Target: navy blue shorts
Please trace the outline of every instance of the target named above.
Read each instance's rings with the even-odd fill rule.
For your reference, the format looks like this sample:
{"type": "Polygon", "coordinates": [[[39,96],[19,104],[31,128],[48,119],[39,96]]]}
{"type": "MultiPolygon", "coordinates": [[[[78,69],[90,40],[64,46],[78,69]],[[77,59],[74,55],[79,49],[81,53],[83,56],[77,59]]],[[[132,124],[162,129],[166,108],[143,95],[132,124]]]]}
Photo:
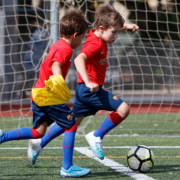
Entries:
{"type": "Polygon", "coordinates": [[[51,123],[55,122],[61,127],[68,128],[72,127],[75,123],[75,118],[71,109],[65,104],[56,105],[48,106],[43,106],[41,107],[37,106],[32,100],[33,121],[33,128],[37,127],[38,126],[46,121],[48,122],[48,125],[53,124],[51,123]]]}
{"type": "Polygon", "coordinates": [[[73,115],[74,113],[75,117],[79,117],[91,115],[95,115],[97,111],[102,110],[112,111],[116,111],[121,104],[122,104],[123,100],[113,94],[109,92],[104,90],[100,85],[99,87],[99,91],[97,92],[91,92],[89,88],[87,88],[85,84],[77,84],[76,91],[76,96],[75,101],[73,107],[73,115]]]}

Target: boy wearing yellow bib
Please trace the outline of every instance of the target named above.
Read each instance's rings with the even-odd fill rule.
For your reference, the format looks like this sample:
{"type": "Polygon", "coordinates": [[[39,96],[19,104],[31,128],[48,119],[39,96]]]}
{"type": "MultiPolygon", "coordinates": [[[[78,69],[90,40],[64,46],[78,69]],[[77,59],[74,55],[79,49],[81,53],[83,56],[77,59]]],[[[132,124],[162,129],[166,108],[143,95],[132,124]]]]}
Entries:
{"type": "MultiPolygon", "coordinates": [[[[70,98],[70,91],[67,86],[64,80],[70,67],[71,63],[71,57],[74,49],[78,47],[81,43],[83,38],[88,30],[88,25],[81,11],[77,10],[78,11],[72,11],[61,18],[60,23],[60,29],[61,39],[57,42],[52,45],[46,58],[42,64],[40,70],[39,78],[37,82],[32,90],[31,97],[32,101],[33,121],[33,128],[27,128],[25,127],[6,132],[0,131],[0,144],[9,141],[16,140],[33,139],[37,139],[43,137],[44,140],[48,139],[49,137],[54,138],[64,133],[63,146],[63,165],[61,169],[60,173],[62,177],[81,177],[87,175],[92,171],[90,169],[86,169],[79,167],[73,165],[73,154],[75,135],[77,128],[76,124],[75,119],[71,110],[66,104],[70,98]],[[56,122],[47,133],[46,132],[48,126],[54,122],[56,122]]],[[[42,149],[48,142],[42,140],[38,147],[33,142],[33,140],[29,140],[29,146],[31,147],[28,151],[28,158],[33,165],[36,161],[37,157],[39,153],[42,149]],[[38,148],[39,148],[39,152],[33,151],[38,148]]]]}

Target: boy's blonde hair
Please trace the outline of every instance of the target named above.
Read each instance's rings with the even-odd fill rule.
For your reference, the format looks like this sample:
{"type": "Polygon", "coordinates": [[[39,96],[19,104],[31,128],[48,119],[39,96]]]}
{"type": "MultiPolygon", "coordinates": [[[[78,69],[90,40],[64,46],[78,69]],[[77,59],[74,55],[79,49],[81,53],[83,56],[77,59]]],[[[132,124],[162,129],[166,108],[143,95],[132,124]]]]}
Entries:
{"type": "Polygon", "coordinates": [[[123,27],[124,23],[125,22],[123,18],[120,14],[115,8],[108,4],[102,4],[98,6],[95,14],[95,28],[98,29],[100,25],[101,26],[102,26],[106,29],[110,28],[112,25],[112,27],[119,26],[121,28],[123,27]]]}

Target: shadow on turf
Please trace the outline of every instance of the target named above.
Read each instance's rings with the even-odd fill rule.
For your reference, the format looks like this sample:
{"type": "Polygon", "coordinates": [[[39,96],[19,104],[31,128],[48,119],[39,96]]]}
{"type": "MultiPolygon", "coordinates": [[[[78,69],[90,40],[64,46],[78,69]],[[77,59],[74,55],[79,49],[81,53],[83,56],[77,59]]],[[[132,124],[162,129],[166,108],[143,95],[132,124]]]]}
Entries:
{"type": "MultiPolygon", "coordinates": [[[[83,178],[100,178],[104,177],[105,179],[116,178],[118,177],[116,176],[123,177],[127,177],[126,173],[127,174],[135,173],[136,172],[122,171],[121,173],[116,171],[116,170],[109,168],[105,171],[104,166],[89,166],[84,168],[86,168],[92,169],[91,170],[91,173],[83,178]]],[[[161,166],[156,165],[153,169],[148,172],[150,173],[141,173],[147,175],[151,174],[155,174],[165,172],[167,173],[179,171],[180,169],[180,165],[159,165],[161,166]]],[[[30,165],[25,166],[28,168],[35,168],[39,169],[48,168],[48,169],[53,168],[59,168],[60,170],[60,166],[50,166],[34,165],[36,166],[30,165]]],[[[32,174],[28,174],[28,176],[32,176],[32,174]]],[[[49,174],[45,174],[48,176],[49,176],[49,174]]],[[[33,175],[35,175],[34,173],[33,175]]],[[[39,175],[41,175],[40,173],[39,175]]]]}
{"type": "MultiPolygon", "coordinates": [[[[42,164],[38,165],[34,165],[28,164],[25,166],[28,168],[61,168],[61,166],[51,166],[53,165],[49,166],[43,166],[42,164]]],[[[94,169],[98,169],[103,168],[105,167],[95,166],[89,166],[87,167],[83,166],[83,168],[94,169]]],[[[80,165],[74,164],[78,166],[80,165]]],[[[108,169],[111,170],[113,169],[108,169]]]]}
{"type": "Polygon", "coordinates": [[[179,164],[177,165],[159,165],[161,166],[155,165],[151,171],[149,172],[152,173],[159,173],[166,172],[166,173],[174,171],[174,172],[179,171],[180,171],[180,165],[179,164]]]}
{"type": "MultiPolygon", "coordinates": [[[[85,167],[91,169],[91,173],[89,175],[82,177],[85,178],[95,178],[95,176],[98,180],[98,177],[102,179],[103,176],[106,179],[113,178],[117,178],[118,175],[122,177],[126,177],[127,176],[114,170],[110,168],[107,169],[106,172],[103,172],[104,166],[102,167],[96,166],[93,166],[89,167],[85,167]],[[98,172],[97,173],[97,169],[99,169],[100,172],[98,172]],[[114,176],[116,177],[111,177],[114,176]],[[96,170],[94,170],[95,168],[96,170]]],[[[60,167],[41,166],[36,165],[32,166],[34,165],[28,165],[25,167],[30,168],[38,168],[36,169],[40,168],[38,169],[43,168],[41,169],[46,168],[59,168],[60,170],[60,167]]],[[[32,176],[31,174],[27,174],[28,176],[32,176]]],[[[49,175],[47,174],[46,174],[47,176],[49,175]]],[[[35,175],[34,173],[33,175],[35,175]]],[[[41,175],[40,173],[39,175],[41,175]]]]}
{"type": "Polygon", "coordinates": [[[85,177],[90,178],[90,177],[98,179],[98,176],[101,180],[103,176],[104,178],[105,179],[109,179],[116,178],[117,180],[117,176],[123,177],[127,177],[127,175],[114,171],[115,172],[100,172],[96,173],[98,172],[94,173],[92,171],[90,172],[92,173],[85,177]]]}
{"type": "Polygon", "coordinates": [[[45,168],[49,168],[47,169],[54,168],[59,168],[60,169],[62,167],[58,166],[50,166],[46,167],[48,166],[44,166],[38,165],[40,166],[36,165],[26,165],[26,168],[38,168],[36,169],[40,168],[38,169],[43,168],[41,169],[45,168]]]}
{"type": "Polygon", "coordinates": [[[22,179],[20,180],[25,179],[27,179],[25,180],[29,179],[29,177],[33,176],[31,177],[36,176],[51,176],[52,178],[52,175],[58,175],[56,174],[41,174],[35,173],[29,174],[31,173],[27,174],[14,174],[2,175],[0,176],[0,180],[3,178],[1,177],[12,177],[12,180],[17,179],[22,179]],[[21,177],[23,176],[29,176],[25,178],[24,178],[21,177]],[[18,178],[16,178],[17,176],[18,178]],[[20,176],[21,178],[19,178],[20,176]]]}

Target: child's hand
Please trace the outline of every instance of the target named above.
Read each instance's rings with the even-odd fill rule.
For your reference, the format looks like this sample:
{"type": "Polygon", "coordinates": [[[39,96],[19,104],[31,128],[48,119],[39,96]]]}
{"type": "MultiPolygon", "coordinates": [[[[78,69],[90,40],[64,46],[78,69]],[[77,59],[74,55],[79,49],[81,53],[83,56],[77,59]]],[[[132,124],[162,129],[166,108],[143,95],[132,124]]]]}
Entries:
{"type": "Polygon", "coordinates": [[[131,32],[132,33],[136,32],[139,28],[140,27],[135,24],[125,24],[124,27],[125,30],[131,32]]]}
{"type": "Polygon", "coordinates": [[[99,91],[99,85],[95,83],[89,82],[87,84],[86,82],[86,87],[90,89],[91,92],[95,92],[99,91]]]}

